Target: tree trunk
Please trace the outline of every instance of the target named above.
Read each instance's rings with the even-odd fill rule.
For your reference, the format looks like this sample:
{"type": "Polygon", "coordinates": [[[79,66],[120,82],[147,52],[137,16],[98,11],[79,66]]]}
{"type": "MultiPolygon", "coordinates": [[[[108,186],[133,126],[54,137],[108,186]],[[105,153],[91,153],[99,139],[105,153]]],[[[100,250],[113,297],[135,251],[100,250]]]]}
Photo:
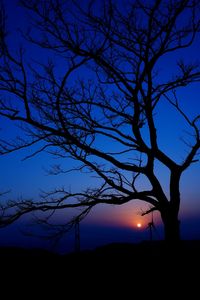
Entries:
{"type": "Polygon", "coordinates": [[[175,243],[179,241],[180,241],[180,222],[178,218],[180,203],[180,191],[179,187],[181,171],[174,170],[172,172],[171,170],[170,185],[170,201],[161,214],[164,226],[165,241],[169,242],[170,243],[175,243]]]}
{"type": "Polygon", "coordinates": [[[164,227],[164,237],[166,242],[175,243],[180,241],[180,221],[176,218],[173,217],[173,218],[169,215],[166,219],[166,216],[164,221],[163,219],[164,227]]]}

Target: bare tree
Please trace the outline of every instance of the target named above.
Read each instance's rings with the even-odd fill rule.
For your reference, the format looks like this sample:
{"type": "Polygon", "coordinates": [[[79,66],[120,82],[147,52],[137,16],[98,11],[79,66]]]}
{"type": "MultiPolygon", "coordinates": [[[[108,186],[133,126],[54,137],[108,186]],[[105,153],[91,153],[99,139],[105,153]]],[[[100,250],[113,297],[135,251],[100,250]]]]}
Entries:
{"type": "MultiPolygon", "coordinates": [[[[150,1],[124,1],[124,6],[116,1],[86,1],[82,7],[77,1],[48,0],[44,1],[33,0],[27,1],[22,0],[21,5],[28,10],[33,18],[32,30],[25,35],[28,41],[46,50],[51,58],[47,64],[41,62],[25,64],[23,50],[19,55],[11,53],[7,47],[1,64],[0,77],[0,89],[3,95],[0,110],[0,116],[25,125],[27,140],[19,140],[14,144],[9,141],[1,141],[1,155],[36,144],[40,147],[30,157],[46,149],[53,154],[64,159],[69,157],[81,163],[77,171],[87,169],[98,176],[101,183],[98,188],[90,188],[81,192],[73,192],[61,189],[46,193],[40,202],[24,201],[12,202],[2,208],[3,214],[1,220],[2,226],[11,223],[27,212],[36,211],[50,211],[79,207],[83,209],[77,218],[82,218],[96,205],[100,203],[120,205],[138,199],[146,202],[152,206],[145,214],[155,210],[160,212],[165,231],[165,240],[176,241],[180,239],[179,224],[180,190],[180,180],[183,173],[192,163],[197,161],[196,156],[200,146],[199,124],[200,114],[192,119],[182,110],[178,97],[178,90],[200,80],[200,71],[197,64],[188,64],[183,61],[178,61],[176,71],[169,79],[158,74],[160,60],[169,54],[191,46],[200,29],[199,2],[195,0],[173,1],[158,0],[150,1]],[[176,162],[162,150],[159,144],[155,122],[160,100],[166,101],[173,107],[190,128],[192,141],[182,162],[176,162]],[[158,161],[170,171],[169,197],[164,189],[154,164],[158,161]],[[147,178],[150,188],[143,189],[136,184],[139,177],[147,178]],[[63,68],[59,75],[56,69],[58,61],[63,63],[63,68]]],[[[68,171],[57,166],[51,171],[55,174],[68,171]]]]}

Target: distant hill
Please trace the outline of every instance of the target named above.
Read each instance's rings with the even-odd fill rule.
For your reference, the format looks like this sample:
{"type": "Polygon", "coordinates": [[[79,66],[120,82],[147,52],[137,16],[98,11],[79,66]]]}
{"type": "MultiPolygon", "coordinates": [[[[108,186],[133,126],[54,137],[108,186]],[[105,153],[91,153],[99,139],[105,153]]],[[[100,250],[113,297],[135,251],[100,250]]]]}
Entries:
{"type": "Polygon", "coordinates": [[[13,247],[4,247],[0,248],[0,256],[1,266],[15,265],[25,269],[28,268],[35,268],[39,266],[47,267],[51,266],[61,270],[67,268],[72,270],[75,269],[82,269],[86,268],[91,270],[98,269],[102,269],[113,270],[116,266],[119,268],[124,269],[128,266],[129,269],[143,270],[147,268],[161,270],[164,268],[169,269],[172,267],[179,269],[183,266],[191,268],[194,266],[199,269],[200,265],[200,241],[183,241],[175,247],[170,246],[166,246],[164,242],[157,241],[155,242],[143,242],[138,244],[120,243],[114,243],[105,245],[92,250],[87,250],[76,253],[70,253],[65,255],[61,255],[42,249],[29,249],[13,247]]]}
{"type": "Polygon", "coordinates": [[[0,258],[7,258],[14,259],[18,257],[25,258],[31,258],[42,259],[46,258],[63,260],[75,260],[87,256],[93,258],[106,258],[112,259],[112,257],[117,257],[120,261],[120,258],[132,259],[136,256],[142,258],[161,258],[166,255],[171,258],[176,257],[177,259],[183,257],[200,255],[200,240],[190,240],[182,241],[178,244],[176,246],[166,245],[164,241],[157,241],[151,242],[147,241],[136,244],[132,243],[112,243],[100,246],[92,250],[84,250],[77,253],[72,252],[67,254],[63,255],[40,248],[31,248],[9,247],[0,247],[0,258]]]}
{"type": "Polygon", "coordinates": [[[35,257],[37,258],[42,257],[40,258],[49,257],[54,257],[59,255],[57,254],[41,248],[30,248],[12,247],[0,247],[0,258],[15,258],[17,259],[18,257],[25,258],[31,258],[35,257]]]}

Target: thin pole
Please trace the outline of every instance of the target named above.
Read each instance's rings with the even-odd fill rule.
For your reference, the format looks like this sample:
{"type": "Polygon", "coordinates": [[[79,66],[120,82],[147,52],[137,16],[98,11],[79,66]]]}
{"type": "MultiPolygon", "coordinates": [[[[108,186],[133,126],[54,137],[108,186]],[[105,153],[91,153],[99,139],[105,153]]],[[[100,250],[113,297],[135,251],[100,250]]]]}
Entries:
{"type": "Polygon", "coordinates": [[[80,233],[79,220],[76,220],[75,225],[75,252],[80,252],[80,233]]]}
{"type": "Polygon", "coordinates": [[[152,223],[149,223],[149,227],[150,237],[150,241],[154,240],[153,239],[152,230],[152,223]]]}

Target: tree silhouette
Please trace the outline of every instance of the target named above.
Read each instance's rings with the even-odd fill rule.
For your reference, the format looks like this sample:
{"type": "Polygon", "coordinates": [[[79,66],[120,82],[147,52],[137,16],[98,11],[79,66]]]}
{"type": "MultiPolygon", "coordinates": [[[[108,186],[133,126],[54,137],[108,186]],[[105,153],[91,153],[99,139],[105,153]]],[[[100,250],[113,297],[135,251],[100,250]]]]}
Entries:
{"type": "MultiPolygon", "coordinates": [[[[179,220],[178,216],[180,204],[180,179],[185,170],[189,168],[192,163],[197,161],[196,156],[200,146],[199,115],[192,119],[182,110],[177,90],[200,80],[200,72],[197,64],[189,64],[180,59],[169,78],[159,75],[159,63],[166,55],[191,47],[200,28],[199,2],[195,0],[179,1],[156,0],[152,1],[124,1],[124,7],[117,1],[86,1],[82,6],[76,1],[49,0],[45,1],[29,0],[31,1],[21,1],[21,5],[31,13],[33,26],[25,35],[26,40],[44,49],[51,59],[46,65],[43,61],[26,63],[22,49],[18,55],[5,46],[3,59],[1,59],[0,88],[2,92],[0,113],[2,117],[24,124],[27,140],[19,139],[14,143],[7,141],[1,141],[1,153],[4,154],[37,144],[41,147],[29,156],[30,157],[46,149],[54,155],[64,159],[70,158],[81,164],[73,170],[80,171],[86,169],[97,175],[101,182],[97,188],[89,188],[81,192],[73,192],[61,189],[46,193],[40,202],[26,201],[10,202],[2,208],[1,226],[11,223],[27,212],[36,211],[51,211],[78,207],[82,208],[81,213],[73,218],[72,223],[84,217],[98,203],[121,205],[139,198],[152,206],[145,214],[155,210],[159,211],[164,225],[165,239],[169,241],[176,241],[180,239],[179,220]],[[167,101],[183,119],[190,129],[192,142],[182,162],[177,162],[161,149],[157,135],[156,115],[161,101],[167,101]],[[170,173],[169,196],[167,195],[157,174],[155,165],[157,161],[166,167],[170,173]],[[147,179],[150,187],[145,189],[137,186],[138,177],[147,179]],[[58,62],[63,64],[63,70],[59,73],[56,68],[58,62]],[[8,100],[11,94],[13,101],[8,100]]],[[[55,174],[63,171],[61,167],[57,166],[51,171],[55,174]]]]}

